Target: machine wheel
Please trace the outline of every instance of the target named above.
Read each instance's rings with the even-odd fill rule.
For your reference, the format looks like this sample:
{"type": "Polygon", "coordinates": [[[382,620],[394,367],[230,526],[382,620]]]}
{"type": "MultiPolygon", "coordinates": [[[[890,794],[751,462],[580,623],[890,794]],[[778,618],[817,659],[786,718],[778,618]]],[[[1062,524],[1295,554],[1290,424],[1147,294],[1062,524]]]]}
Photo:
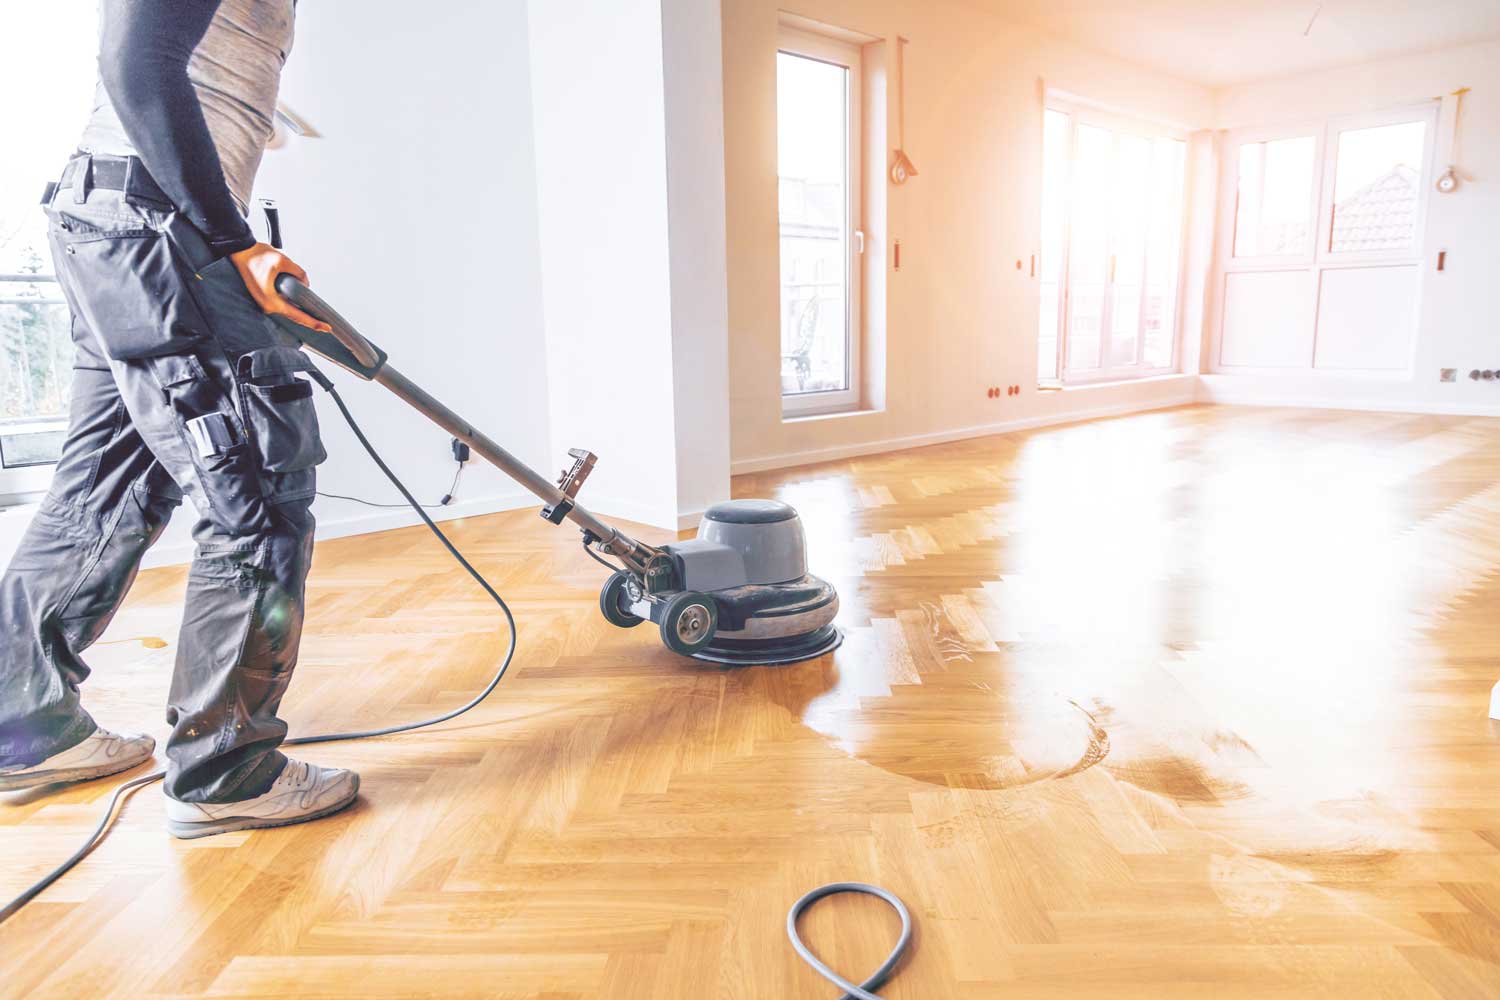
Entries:
{"type": "Polygon", "coordinates": [[[626,587],[630,574],[622,570],[614,573],[609,577],[600,593],[600,608],[604,618],[611,624],[621,628],[632,628],[642,623],[643,619],[625,610],[622,605],[622,600],[626,595],[626,587]]]}
{"type": "Polygon", "coordinates": [[[713,640],[717,629],[717,607],[713,598],[699,592],[685,591],[670,599],[662,612],[659,626],[662,639],[667,648],[682,655],[691,656],[703,649],[713,640]]]}

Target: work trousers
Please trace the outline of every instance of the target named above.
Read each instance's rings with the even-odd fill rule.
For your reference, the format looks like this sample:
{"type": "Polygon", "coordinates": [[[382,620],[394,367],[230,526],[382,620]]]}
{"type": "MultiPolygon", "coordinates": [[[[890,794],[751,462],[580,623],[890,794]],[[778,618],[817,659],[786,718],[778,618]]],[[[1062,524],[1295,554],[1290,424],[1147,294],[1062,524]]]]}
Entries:
{"type": "Polygon", "coordinates": [[[133,157],[124,164],[133,181],[122,190],[90,185],[90,157],[75,158],[45,203],[56,273],[70,307],[76,356],[69,428],[54,478],[0,584],[0,766],[31,765],[82,741],[97,728],[78,696],[89,670],[82,656],[108,625],[132,584],[141,560],[186,494],[200,515],[169,696],[166,792],[185,802],[223,802],[250,798],[266,790],[287,763],[278,749],[288,728],[276,715],[297,660],[314,526],[315,467],[324,457],[309,380],[323,380],[296,342],[256,305],[229,259],[214,259],[198,231],[161,196],[133,157]]]}

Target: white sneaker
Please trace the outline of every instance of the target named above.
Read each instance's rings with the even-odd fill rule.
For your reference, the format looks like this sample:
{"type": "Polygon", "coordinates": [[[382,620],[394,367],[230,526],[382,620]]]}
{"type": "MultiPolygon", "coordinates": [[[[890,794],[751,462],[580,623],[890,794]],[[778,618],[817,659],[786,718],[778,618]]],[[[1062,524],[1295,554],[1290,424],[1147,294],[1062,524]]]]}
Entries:
{"type": "Polygon", "coordinates": [[[29,767],[0,769],[0,791],[13,791],[48,784],[91,780],[131,769],[150,759],[155,751],[155,741],[150,735],[120,735],[101,729],[96,730],[78,744],[29,767]]]}
{"type": "Polygon", "coordinates": [[[167,796],[166,809],[170,832],[180,839],[192,839],[241,830],[291,825],[324,817],[349,806],[356,798],[359,785],[359,774],[345,769],[325,768],[289,759],[286,766],[270,788],[260,796],[245,800],[223,803],[185,803],[167,796]]]}

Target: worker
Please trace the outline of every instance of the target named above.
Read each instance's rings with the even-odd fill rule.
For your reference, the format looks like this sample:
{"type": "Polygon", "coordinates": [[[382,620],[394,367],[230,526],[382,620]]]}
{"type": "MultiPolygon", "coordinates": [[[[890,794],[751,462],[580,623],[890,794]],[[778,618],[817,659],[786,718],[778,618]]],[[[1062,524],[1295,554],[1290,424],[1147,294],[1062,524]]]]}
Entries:
{"type": "Polygon", "coordinates": [[[135,768],[155,754],[151,736],[116,734],[100,727],[80,703],[80,689],[90,672],[82,656],[108,626],[135,578],[141,559],[187,494],[199,515],[167,712],[166,812],[171,833],[183,838],[302,822],[344,809],[358,796],[358,774],[288,759],[279,749],[288,729],[277,713],[297,662],[314,528],[315,466],[324,459],[309,378],[322,379],[278,322],[329,329],[279,296],[273,282],[283,272],[307,281],[305,272],[277,249],[256,240],[245,216],[254,177],[273,129],[280,74],[292,44],[296,0],[102,0],[97,99],[78,149],[43,198],[56,271],[71,311],[75,357],[69,430],[51,484],[0,584],[0,791],[93,779],[135,768]]]}

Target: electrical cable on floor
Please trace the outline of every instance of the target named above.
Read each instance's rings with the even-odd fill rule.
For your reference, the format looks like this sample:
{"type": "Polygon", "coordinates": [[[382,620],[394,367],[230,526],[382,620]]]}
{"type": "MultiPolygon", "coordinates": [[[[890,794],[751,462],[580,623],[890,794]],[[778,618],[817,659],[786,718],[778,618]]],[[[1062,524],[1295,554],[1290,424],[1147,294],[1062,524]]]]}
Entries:
{"type": "MultiPolygon", "coordinates": [[[[459,708],[434,718],[377,729],[300,737],[284,740],[283,746],[304,745],[385,736],[427,727],[448,721],[476,707],[492,693],[506,674],[517,649],[516,624],[510,608],[489,583],[468,561],[442,532],[397,476],[386,464],[364,434],[336,390],[325,380],[320,380],[365,450],[450,554],[499,606],[508,624],[510,635],[508,647],[500,666],[485,688],[475,697],[459,708]]],[[[158,771],[128,781],[116,788],[98,825],[76,852],[45,876],[0,908],[0,924],[4,922],[84,859],[102,840],[107,833],[118,806],[127,792],[163,778],[166,771],[158,771]]]]}
{"type": "MultiPolygon", "coordinates": [[[[324,498],[345,500],[373,508],[388,509],[408,509],[411,505],[404,503],[389,503],[375,502],[352,496],[321,491],[317,491],[316,495],[324,498]]],[[[454,499],[459,481],[465,464],[461,462],[457,466],[454,477],[447,492],[436,504],[424,504],[420,506],[430,509],[435,509],[448,506],[454,499]]]]}
{"type": "Polygon", "coordinates": [[[886,982],[910,945],[913,929],[910,913],[899,898],[885,889],[862,883],[843,882],[825,885],[810,891],[793,904],[788,913],[786,929],[792,945],[800,957],[820,975],[846,992],[839,1000],[883,1000],[873,991],[886,982]],[[892,907],[900,917],[902,926],[899,938],[886,959],[863,983],[857,985],[843,977],[818,958],[802,940],[797,929],[797,922],[802,913],[814,903],[829,896],[844,893],[853,893],[873,896],[882,900],[892,907]]]}

